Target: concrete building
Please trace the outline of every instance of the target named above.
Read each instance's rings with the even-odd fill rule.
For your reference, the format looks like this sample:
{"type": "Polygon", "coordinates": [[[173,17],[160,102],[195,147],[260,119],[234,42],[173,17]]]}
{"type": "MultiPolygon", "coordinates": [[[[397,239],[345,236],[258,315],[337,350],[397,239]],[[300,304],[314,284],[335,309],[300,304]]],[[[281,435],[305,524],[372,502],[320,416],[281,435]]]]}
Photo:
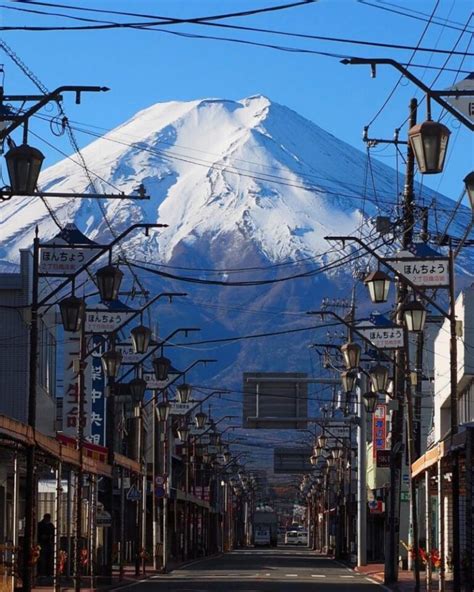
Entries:
{"type": "MultiPolygon", "coordinates": [[[[440,589],[444,589],[443,581],[451,577],[453,540],[453,494],[452,481],[454,460],[459,467],[460,478],[457,494],[459,498],[459,535],[462,589],[471,589],[474,584],[474,475],[473,471],[474,441],[474,285],[461,292],[456,301],[457,369],[458,426],[456,435],[451,433],[451,394],[450,375],[451,369],[450,346],[450,328],[447,320],[441,326],[434,344],[434,425],[432,441],[428,449],[412,466],[412,474],[417,479],[420,491],[425,501],[425,524],[421,535],[426,542],[426,551],[437,559],[441,582],[440,589]]],[[[431,579],[431,570],[427,570],[427,577],[431,579]]]]}
{"type": "MultiPolygon", "coordinates": [[[[20,268],[17,273],[0,273],[0,414],[27,423],[28,419],[29,361],[29,306],[31,302],[32,274],[32,256],[29,250],[22,250],[20,254],[20,268]]],[[[53,310],[40,315],[39,333],[38,379],[37,400],[37,429],[47,435],[53,435],[56,427],[56,402],[55,395],[56,373],[56,343],[55,316],[53,310]]]]}

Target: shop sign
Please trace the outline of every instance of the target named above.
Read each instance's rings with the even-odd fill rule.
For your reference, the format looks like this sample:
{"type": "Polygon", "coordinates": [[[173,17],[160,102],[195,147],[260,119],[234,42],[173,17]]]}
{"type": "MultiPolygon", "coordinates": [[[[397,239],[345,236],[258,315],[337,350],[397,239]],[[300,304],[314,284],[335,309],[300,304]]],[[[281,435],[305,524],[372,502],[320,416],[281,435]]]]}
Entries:
{"type": "Polygon", "coordinates": [[[390,466],[391,455],[391,451],[389,450],[378,449],[377,451],[376,449],[376,467],[379,468],[389,468],[390,466]]]}
{"type": "Polygon", "coordinates": [[[90,435],[86,438],[95,445],[105,446],[105,423],[106,419],[105,406],[105,391],[106,385],[105,376],[101,359],[102,354],[104,351],[104,340],[101,336],[95,335],[92,338],[92,343],[93,351],[92,355],[90,381],[91,379],[90,390],[91,407],[90,424],[90,435]]]}
{"type": "MultiPolygon", "coordinates": [[[[64,435],[76,438],[78,432],[79,410],[79,393],[78,370],[80,355],[80,341],[78,337],[72,337],[68,336],[65,340],[64,347],[64,371],[63,404],[63,421],[62,430],[64,435]]],[[[80,419],[85,439],[89,440],[91,433],[91,418],[92,412],[90,391],[91,381],[91,362],[85,366],[84,373],[83,413],[80,419]]]]}
{"type": "Polygon", "coordinates": [[[378,404],[373,414],[372,423],[372,435],[373,457],[375,460],[377,456],[377,451],[386,449],[386,428],[387,404],[378,404]]]}

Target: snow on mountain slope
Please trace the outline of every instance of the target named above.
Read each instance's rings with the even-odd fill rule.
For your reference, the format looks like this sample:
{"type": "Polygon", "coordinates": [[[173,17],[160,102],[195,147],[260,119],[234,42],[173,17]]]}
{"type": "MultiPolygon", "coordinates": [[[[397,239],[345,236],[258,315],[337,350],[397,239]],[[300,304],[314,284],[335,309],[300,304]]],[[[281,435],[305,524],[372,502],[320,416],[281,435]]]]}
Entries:
{"type": "MultiPolygon", "coordinates": [[[[136,258],[165,263],[192,258],[197,267],[202,260],[214,267],[239,266],[245,259],[276,263],[324,254],[320,261],[324,264],[340,255],[330,250],[324,236],[332,234],[352,234],[357,228],[365,237],[374,230],[370,219],[379,212],[396,217],[396,193],[403,183],[394,170],[373,159],[369,163],[367,156],[291,110],[262,96],[254,96],[237,101],[210,99],[182,102],[159,103],[141,111],[129,120],[88,145],[82,152],[91,174],[85,174],[76,154],[46,169],[40,177],[40,186],[45,191],[67,192],[132,193],[143,183],[152,199],[147,201],[77,199],[73,200],[47,198],[60,223],[73,222],[91,238],[106,242],[111,238],[103,211],[114,230],[121,231],[131,223],[141,221],[166,223],[170,227],[153,235],[152,240],[144,242],[141,237],[130,237],[126,247],[136,258]]],[[[0,205],[0,261],[7,265],[18,261],[18,249],[31,246],[36,224],[43,240],[55,235],[58,230],[40,199],[15,197],[0,205]]],[[[420,201],[429,206],[435,201],[440,211],[436,219],[436,228],[442,230],[453,203],[446,198],[423,187],[420,201]]],[[[469,214],[462,211],[449,230],[455,235],[462,235],[469,214]]],[[[471,270],[472,262],[465,256],[461,261],[471,270]]]]}
{"type": "MultiPolygon", "coordinates": [[[[361,225],[368,231],[367,219],[376,213],[376,202],[385,212],[392,213],[396,195],[396,172],[375,160],[371,162],[375,188],[367,180],[369,172],[365,154],[343,142],[289,109],[259,95],[238,101],[214,99],[156,104],[138,113],[130,120],[93,142],[82,151],[98,193],[134,192],[143,182],[152,200],[139,202],[108,200],[102,203],[114,229],[120,230],[133,221],[166,222],[170,227],[159,234],[153,246],[140,254],[164,262],[170,261],[183,245],[187,247],[203,239],[210,244],[214,241],[249,241],[267,261],[278,262],[327,251],[327,244],[323,237],[334,232],[348,234],[361,225]]],[[[12,262],[18,260],[18,249],[31,245],[34,229],[38,223],[42,239],[53,236],[58,231],[40,200],[16,197],[0,206],[1,259],[12,262]]],[[[48,199],[61,222],[73,222],[91,238],[106,240],[110,235],[97,202],[93,200],[48,199]]],[[[39,179],[43,191],[87,192],[92,190],[88,177],[73,156],[45,170],[39,179]]],[[[446,198],[424,189],[425,202],[435,199],[447,202],[446,198]]],[[[136,240],[130,244],[140,252],[140,242],[136,240]]]]}

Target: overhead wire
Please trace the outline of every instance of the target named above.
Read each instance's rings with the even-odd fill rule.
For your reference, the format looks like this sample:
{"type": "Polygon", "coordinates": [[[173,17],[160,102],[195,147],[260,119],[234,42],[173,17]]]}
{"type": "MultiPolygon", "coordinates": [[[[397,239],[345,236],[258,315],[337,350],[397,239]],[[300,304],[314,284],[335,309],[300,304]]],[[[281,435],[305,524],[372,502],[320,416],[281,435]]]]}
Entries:
{"type": "MultiPolygon", "coordinates": [[[[375,3],[367,0],[357,0],[358,3],[370,7],[382,10],[427,23],[430,19],[429,14],[414,10],[413,8],[403,7],[397,6],[395,3],[383,2],[379,0],[375,3]],[[399,8],[402,10],[395,10],[395,8],[399,8]],[[402,12],[403,9],[406,12],[402,12]],[[417,14],[422,16],[416,16],[417,14]]],[[[433,24],[457,30],[461,30],[462,23],[454,21],[448,21],[447,23],[439,22],[437,18],[431,19],[432,25],[433,24]]]]}
{"type": "MultiPolygon", "coordinates": [[[[277,12],[293,8],[315,3],[319,0],[299,0],[289,3],[241,11],[211,15],[186,19],[129,12],[72,5],[66,5],[58,3],[47,2],[43,2],[39,0],[28,0],[28,4],[42,6],[97,13],[113,14],[119,16],[133,16],[143,18],[159,19],[164,24],[191,23],[206,21],[220,20],[239,17],[246,17],[264,13],[277,12]]],[[[8,0],[11,2],[24,4],[24,0],[8,0]]]]}
{"type": "MultiPolygon", "coordinates": [[[[405,75],[401,74],[392,89],[389,93],[387,97],[377,111],[370,121],[367,127],[370,127],[378,118],[384,110],[394,95],[405,75]]],[[[408,62],[408,67],[415,56],[417,51],[427,32],[434,16],[439,5],[440,0],[436,0],[435,4],[431,13],[430,18],[426,24],[419,38],[416,46],[413,50],[408,62]]]]}
{"type": "MultiPolygon", "coordinates": [[[[109,23],[92,26],[74,27],[0,27],[0,30],[54,31],[59,30],[81,30],[122,28],[138,28],[145,30],[164,32],[197,38],[204,38],[236,42],[251,43],[246,40],[211,36],[199,36],[182,32],[168,31],[156,28],[156,25],[181,24],[189,23],[204,26],[210,26],[235,30],[240,30],[272,34],[330,42],[364,46],[388,48],[398,50],[416,50],[420,52],[424,52],[444,54],[450,51],[436,48],[415,47],[408,45],[343,38],[295,33],[284,31],[238,25],[230,25],[213,22],[218,18],[213,18],[183,19],[172,19],[168,22],[134,23],[109,23]]],[[[285,51],[299,51],[303,53],[313,53],[313,51],[302,48],[292,48],[268,44],[268,47],[285,51]]],[[[302,2],[296,5],[304,5],[312,2],[313,0],[302,2]]],[[[321,55],[331,55],[324,52],[315,52],[321,55]]],[[[14,10],[27,11],[27,9],[17,8],[14,10]]],[[[287,7],[295,7],[295,3],[287,7]]],[[[56,14],[53,16],[62,16],[56,14]]]]}

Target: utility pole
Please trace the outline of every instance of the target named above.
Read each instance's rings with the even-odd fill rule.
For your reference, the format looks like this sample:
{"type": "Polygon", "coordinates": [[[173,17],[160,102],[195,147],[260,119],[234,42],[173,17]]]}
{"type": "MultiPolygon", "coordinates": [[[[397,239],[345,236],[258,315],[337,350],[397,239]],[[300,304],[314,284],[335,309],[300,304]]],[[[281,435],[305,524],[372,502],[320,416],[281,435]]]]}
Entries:
{"type": "MultiPolygon", "coordinates": [[[[392,426],[389,505],[386,523],[385,568],[385,585],[398,581],[398,563],[400,532],[400,503],[402,467],[404,454],[403,436],[404,432],[404,409],[406,380],[405,371],[407,360],[407,354],[403,347],[396,351],[395,358],[396,366],[394,390],[399,409],[392,411],[392,426]]],[[[403,196],[403,225],[402,246],[403,250],[409,247],[413,239],[414,213],[414,173],[415,159],[414,154],[408,142],[405,182],[403,196]]],[[[407,297],[408,292],[406,284],[399,280],[397,290],[397,323],[401,325],[403,320],[400,307],[407,297]]],[[[417,99],[411,99],[409,109],[409,129],[416,124],[417,110],[417,99]]]]}
{"type": "Polygon", "coordinates": [[[361,372],[359,380],[359,385],[356,390],[360,421],[358,428],[358,434],[357,485],[357,564],[358,568],[367,564],[367,486],[366,482],[367,474],[367,461],[366,457],[367,453],[367,439],[366,435],[367,421],[365,408],[363,400],[363,394],[365,390],[366,376],[361,372]]]}

